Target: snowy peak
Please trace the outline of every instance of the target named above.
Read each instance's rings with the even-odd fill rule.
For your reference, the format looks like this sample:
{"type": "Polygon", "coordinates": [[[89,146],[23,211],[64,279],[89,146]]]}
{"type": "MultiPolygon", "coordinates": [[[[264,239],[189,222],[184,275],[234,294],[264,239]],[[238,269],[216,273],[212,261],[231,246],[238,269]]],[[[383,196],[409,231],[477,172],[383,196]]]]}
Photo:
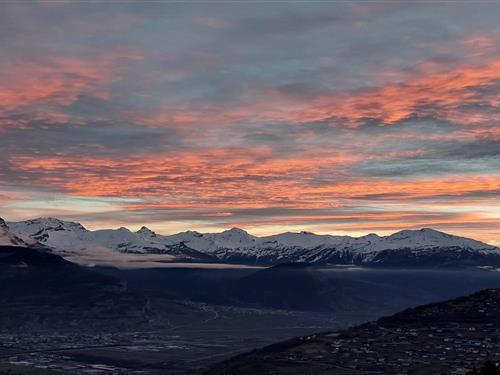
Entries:
{"type": "Polygon", "coordinates": [[[27,243],[23,240],[11,232],[9,227],[5,221],[1,218],[0,219],[0,246],[27,246],[27,243]]]}
{"type": "Polygon", "coordinates": [[[247,232],[239,228],[234,228],[224,231],[220,233],[208,234],[208,236],[220,247],[235,248],[239,248],[256,245],[255,244],[257,237],[251,235],[247,232]]]}
{"type": "Polygon", "coordinates": [[[398,232],[386,237],[382,237],[382,243],[390,244],[392,248],[398,247],[399,248],[412,248],[416,249],[423,248],[449,248],[453,247],[476,250],[492,250],[496,247],[471,239],[452,235],[429,228],[423,228],[418,230],[405,230],[398,232]]]}
{"type": "Polygon", "coordinates": [[[37,232],[64,231],[80,231],[85,232],[88,230],[79,223],[74,222],[61,220],[54,218],[48,217],[46,218],[38,218],[30,220],[12,223],[10,223],[10,227],[15,231],[19,231],[28,232],[27,234],[31,235],[37,232]]]}
{"type": "Polygon", "coordinates": [[[47,246],[51,246],[51,238],[57,238],[57,243],[65,244],[67,242],[61,239],[78,236],[88,232],[80,223],[65,221],[54,218],[46,217],[48,218],[39,218],[25,221],[9,223],[10,230],[17,236],[23,238],[28,238],[33,241],[47,246]]]}
{"type": "Polygon", "coordinates": [[[191,248],[198,251],[212,254],[221,250],[246,249],[254,247],[258,241],[258,237],[253,236],[241,229],[237,228],[233,228],[219,233],[208,233],[202,234],[195,231],[187,231],[165,237],[170,244],[177,244],[182,243],[191,248]]]}
{"type": "Polygon", "coordinates": [[[227,230],[215,235],[219,239],[225,239],[243,242],[247,242],[249,241],[251,242],[256,238],[247,232],[239,228],[234,227],[228,230],[227,230]]]}
{"type": "Polygon", "coordinates": [[[387,237],[389,238],[398,240],[401,239],[415,238],[428,239],[446,238],[450,238],[455,237],[446,233],[435,230],[431,228],[422,228],[418,230],[403,230],[395,233],[387,237]]]}
{"type": "Polygon", "coordinates": [[[227,234],[237,236],[249,236],[248,232],[245,231],[245,230],[235,227],[231,228],[231,229],[223,231],[221,234],[227,234]]]}
{"type": "Polygon", "coordinates": [[[358,238],[360,239],[375,240],[380,239],[380,236],[374,233],[369,233],[369,234],[358,238]]]}
{"type": "Polygon", "coordinates": [[[156,233],[145,226],[142,226],[136,233],[144,237],[157,237],[156,233]]]}
{"type": "Polygon", "coordinates": [[[32,224],[36,223],[41,226],[48,228],[67,230],[80,230],[87,231],[80,223],[69,221],[65,221],[55,218],[49,217],[44,218],[38,218],[33,220],[27,221],[32,224]]]}

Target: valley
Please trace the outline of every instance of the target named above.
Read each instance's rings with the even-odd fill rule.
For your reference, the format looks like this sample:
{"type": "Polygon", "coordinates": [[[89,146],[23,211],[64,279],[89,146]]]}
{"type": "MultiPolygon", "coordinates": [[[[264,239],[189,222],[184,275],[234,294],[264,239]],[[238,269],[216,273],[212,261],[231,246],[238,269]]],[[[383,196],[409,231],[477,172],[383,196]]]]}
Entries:
{"type": "Polygon", "coordinates": [[[314,332],[333,329],[345,325],[343,321],[353,317],[334,317],[323,314],[306,314],[298,312],[242,309],[227,307],[203,305],[195,305],[199,313],[189,316],[190,323],[141,331],[131,327],[127,330],[104,333],[85,329],[69,330],[57,332],[47,331],[16,333],[1,333],[0,338],[2,345],[0,352],[0,361],[28,364],[74,373],[85,373],[106,374],[110,372],[119,373],[177,374],[200,369],[239,353],[298,335],[310,334],[314,332]]]}
{"type": "MultiPolygon", "coordinates": [[[[102,308],[94,315],[85,314],[94,303],[89,299],[86,306],[68,308],[65,301],[56,302],[45,313],[38,297],[31,306],[9,303],[10,308],[0,320],[5,322],[6,316],[10,316],[10,324],[4,324],[0,334],[0,362],[29,365],[78,374],[184,374],[194,371],[199,371],[244,352],[296,337],[313,336],[321,332],[330,332],[364,323],[409,307],[455,297],[489,287],[500,287],[500,275],[496,271],[474,270],[396,270],[299,267],[295,265],[282,265],[275,269],[259,270],[240,269],[220,270],[192,268],[135,270],[100,269],[88,270],[113,280],[121,280],[127,284],[127,290],[119,292],[130,298],[127,303],[119,305],[117,312],[102,308]],[[291,277],[302,282],[302,291],[289,295],[282,293],[284,286],[294,287],[290,282],[291,277]],[[323,288],[331,282],[337,289],[337,293],[316,294],[315,290],[320,284],[323,288]],[[147,304],[147,321],[137,319],[134,312],[143,303],[147,304]],[[255,299],[248,292],[248,281],[265,297],[255,299]],[[33,312],[30,316],[19,314],[20,310],[33,312]],[[47,316],[56,312],[56,323],[47,316]],[[232,284],[235,288],[221,287],[232,284]],[[18,315],[20,320],[11,320],[18,315]]],[[[380,340],[388,339],[382,331],[373,333],[380,340]]]]}

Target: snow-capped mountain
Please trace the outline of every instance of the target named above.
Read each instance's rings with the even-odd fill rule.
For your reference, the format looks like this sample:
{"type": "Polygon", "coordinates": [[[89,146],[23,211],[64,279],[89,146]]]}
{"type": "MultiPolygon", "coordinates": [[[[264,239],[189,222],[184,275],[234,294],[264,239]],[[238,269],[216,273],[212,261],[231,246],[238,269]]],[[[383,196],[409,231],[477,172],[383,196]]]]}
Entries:
{"type": "Polygon", "coordinates": [[[28,237],[64,255],[83,254],[96,251],[132,254],[154,254],[162,256],[162,261],[185,261],[222,262],[269,265],[286,262],[306,262],[318,264],[347,264],[416,266],[423,265],[430,266],[451,265],[500,265],[500,250],[492,246],[479,241],[447,234],[428,228],[417,230],[404,230],[388,236],[380,236],[373,234],[360,237],[325,235],[318,235],[308,232],[294,233],[290,232],[264,237],[254,236],[241,229],[235,228],[218,233],[201,233],[194,231],[188,231],[168,236],[159,235],[144,226],[136,232],[125,229],[89,231],[80,224],[51,218],[43,218],[8,224],[12,232],[19,237],[28,237]]]}
{"type": "Polygon", "coordinates": [[[195,231],[189,231],[183,232],[169,236],[165,236],[166,241],[171,244],[182,243],[191,248],[200,251],[211,254],[217,254],[222,250],[226,250],[247,249],[252,248],[259,244],[259,238],[251,235],[239,228],[232,228],[232,229],[224,231],[220,233],[207,233],[203,234],[195,231]]]}
{"type": "Polygon", "coordinates": [[[64,256],[78,262],[81,256],[91,256],[98,259],[100,255],[104,258],[112,257],[116,259],[116,253],[133,254],[161,254],[164,261],[173,261],[206,258],[206,254],[200,254],[187,247],[185,252],[171,244],[144,226],[137,232],[132,232],[126,228],[110,229],[91,231],[78,223],[51,218],[39,218],[31,220],[9,223],[12,233],[30,238],[64,256]]]}
{"type": "MultiPolygon", "coordinates": [[[[402,254],[409,250],[413,253],[428,257],[430,253],[453,251],[461,250],[475,254],[482,254],[486,252],[493,254],[497,251],[495,247],[475,240],[454,236],[428,228],[417,230],[405,230],[392,235],[383,237],[373,234],[360,237],[320,235],[308,232],[293,233],[289,232],[272,236],[260,237],[255,237],[240,229],[234,228],[226,232],[203,234],[191,231],[177,234],[166,238],[173,243],[181,243],[196,250],[210,254],[223,261],[259,264],[274,264],[282,262],[296,262],[348,264],[376,263],[385,264],[381,255],[397,249],[402,254]]],[[[397,254],[390,253],[393,258],[397,254]]]]}
{"type": "Polygon", "coordinates": [[[21,238],[12,233],[9,227],[6,223],[1,217],[0,220],[0,246],[28,246],[28,242],[21,238]]]}
{"type": "Polygon", "coordinates": [[[144,237],[145,238],[152,238],[157,237],[156,233],[151,230],[145,226],[142,226],[136,233],[139,235],[144,237]]]}

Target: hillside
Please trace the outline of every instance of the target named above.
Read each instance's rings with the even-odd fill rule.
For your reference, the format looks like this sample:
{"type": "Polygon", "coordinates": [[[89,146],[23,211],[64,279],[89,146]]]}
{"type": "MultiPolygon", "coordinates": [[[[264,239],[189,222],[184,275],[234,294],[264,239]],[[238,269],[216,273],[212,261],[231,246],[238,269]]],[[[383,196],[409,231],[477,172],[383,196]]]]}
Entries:
{"type": "Polygon", "coordinates": [[[490,358],[500,358],[500,289],[491,289],[449,301],[412,308],[377,321],[334,333],[326,333],[299,338],[277,344],[239,356],[215,366],[203,374],[207,375],[239,375],[262,374],[288,375],[295,374],[421,374],[464,373],[473,369],[480,361],[490,358]]]}

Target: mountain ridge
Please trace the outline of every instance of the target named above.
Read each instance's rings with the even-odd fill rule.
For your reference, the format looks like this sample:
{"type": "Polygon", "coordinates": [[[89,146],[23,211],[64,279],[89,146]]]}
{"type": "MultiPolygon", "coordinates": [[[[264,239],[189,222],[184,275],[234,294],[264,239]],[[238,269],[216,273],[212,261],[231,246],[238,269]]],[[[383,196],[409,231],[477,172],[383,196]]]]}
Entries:
{"type": "Polygon", "coordinates": [[[5,221],[1,218],[0,219],[0,246],[15,246],[13,247],[20,246],[28,246],[28,243],[23,239],[19,237],[12,233],[9,227],[5,221]]]}
{"type": "Polygon", "coordinates": [[[10,230],[14,236],[31,239],[62,254],[69,251],[76,255],[95,250],[106,252],[133,254],[153,254],[162,255],[165,262],[182,261],[221,262],[260,265],[272,265],[287,262],[306,262],[316,264],[352,264],[382,266],[390,266],[395,263],[400,266],[411,265],[410,261],[428,266],[433,264],[432,258],[447,266],[460,265],[462,259],[466,260],[467,265],[486,265],[494,259],[493,265],[500,265],[500,250],[496,247],[473,239],[452,235],[429,228],[414,230],[403,230],[387,236],[380,236],[373,233],[358,237],[331,235],[319,235],[309,232],[287,232],[269,236],[257,237],[239,228],[232,228],[219,233],[201,233],[194,231],[186,231],[171,235],[160,235],[144,226],[135,233],[125,228],[90,231],[79,223],[50,218],[39,218],[31,220],[9,223],[10,230]]]}

